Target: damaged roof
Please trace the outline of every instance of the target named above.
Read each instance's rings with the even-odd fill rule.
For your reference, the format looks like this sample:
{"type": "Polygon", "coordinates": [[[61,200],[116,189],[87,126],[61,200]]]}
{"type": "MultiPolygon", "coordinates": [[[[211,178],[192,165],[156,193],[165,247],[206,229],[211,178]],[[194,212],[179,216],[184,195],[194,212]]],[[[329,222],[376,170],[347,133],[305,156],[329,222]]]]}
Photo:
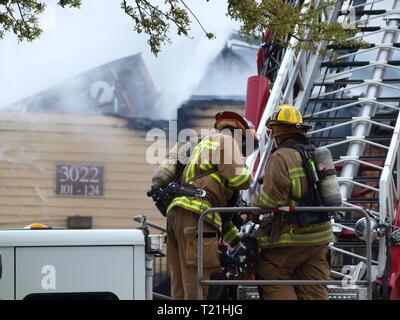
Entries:
{"type": "Polygon", "coordinates": [[[74,77],[61,82],[57,85],[11,105],[7,108],[12,110],[16,107],[21,107],[28,112],[53,112],[60,113],[97,114],[104,112],[114,112],[117,114],[129,117],[146,117],[150,116],[155,104],[158,93],[140,54],[136,54],[113,61],[89,70],[74,77]]]}

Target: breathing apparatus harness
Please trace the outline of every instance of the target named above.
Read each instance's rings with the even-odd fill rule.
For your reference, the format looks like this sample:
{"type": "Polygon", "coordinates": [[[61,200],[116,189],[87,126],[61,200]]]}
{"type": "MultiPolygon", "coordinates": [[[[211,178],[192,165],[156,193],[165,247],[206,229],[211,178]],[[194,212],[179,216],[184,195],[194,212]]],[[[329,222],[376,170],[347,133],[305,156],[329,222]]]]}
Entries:
{"type": "Polygon", "coordinates": [[[174,198],[184,196],[191,198],[199,197],[202,198],[206,197],[206,191],[202,189],[197,187],[190,183],[191,182],[216,171],[215,168],[210,169],[197,176],[192,178],[184,183],[180,183],[183,171],[185,166],[178,161],[178,167],[176,176],[173,179],[167,186],[163,188],[157,184],[153,184],[147,191],[147,195],[152,198],[155,203],[155,205],[165,218],[167,214],[167,209],[169,205],[170,205],[174,198]]]}
{"type": "MultiPolygon", "coordinates": [[[[314,144],[310,144],[307,138],[301,135],[294,135],[285,139],[278,147],[278,149],[283,148],[288,148],[296,150],[301,156],[309,187],[309,190],[303,193],[303,197],[299,198],[291,194],[290,198],[295,201],[297,206],[323,206],[319,190],[318,188],[319,174],[317,171],[313,158],[315,148],[314,144]],[[284,142],[288,140],[296,140],[292,141],[284,142]]],[[[292,212],[285,214],[284,212],[283,217],[288,224],[296,224],[302,227],[313,224],[325,222],[330,220],[329,213],[299,212],[292,212]]],[[[330,171],[324,174],[332,174],[330,171]]]]}

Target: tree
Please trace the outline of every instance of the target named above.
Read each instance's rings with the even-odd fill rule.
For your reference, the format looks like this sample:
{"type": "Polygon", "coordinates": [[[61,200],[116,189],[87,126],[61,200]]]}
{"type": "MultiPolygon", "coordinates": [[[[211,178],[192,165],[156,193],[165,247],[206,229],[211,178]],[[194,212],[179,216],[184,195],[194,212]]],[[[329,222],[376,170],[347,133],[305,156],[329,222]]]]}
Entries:
{"type": "MultiPolygon", "coordinates": [[[[348,36],[357,32],[356,27],[346,28],[338,22],[327,23],[320,19],[326,10],[335,5],[338,0],[328,0],[318,7],[315,0],[306,1],[300,0],[296,2],[292,0],[228,0],[227,15],[241,24],[240,33],[248,39],[262,39],[264,30],[269,29],[273,31],[273,39],[283,47],[289,47],[288,39],[292,36],[298,40],[296,48],[303,48],[311,50],[315,50],[319,42],[324,40],[341,45],[359,45],[360,41],[347,41],[348,36]]],[[[148,43],[152,52],[156,55],[160,52],[162,45],[170,40],[169,35],[171,28],[171,24],[175,25],[178,35],[190,37],[191,18],[195,19],[202,28],[206,37],[210,39],[216,38],[213,33],[206,30],[187,4],[182,0],[164,0],[164,6],[156,5],[154,1],[144,0],[122,0],[121,7],[126,14],[132,19],[135,32],[144,33],[148,36],[148,43]]],[[[12,32],[17,36],[19,41],[32,41],[40,36],[42,32],[38,23],[38,16],[44,11],[46,4],[40,0],[0,0],[0,38],[4,37],[7,32],[12,32]]],[[[83,0],[59,0],[58,4],[62,7],[79,8],[83,0]]]]}

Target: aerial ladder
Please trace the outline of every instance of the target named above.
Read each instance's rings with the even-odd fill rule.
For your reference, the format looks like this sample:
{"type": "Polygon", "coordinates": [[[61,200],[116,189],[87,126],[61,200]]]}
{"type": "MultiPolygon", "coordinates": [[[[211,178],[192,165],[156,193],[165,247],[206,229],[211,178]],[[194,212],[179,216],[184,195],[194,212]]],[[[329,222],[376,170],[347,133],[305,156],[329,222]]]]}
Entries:
{"type": "MultiPolygon", "coordinates": [[[[372,254],[372,266],[370,271],[374,299],[400,299],[400,250],[399,181],[397,175],[399,170],[400,94],[400,45],[398,37],[400,30],[400,0],[351,0],[338,3],[325,12],[322,20],[328,22],[338,21],[358,27],[359,33],[352,35],[351,39],[362,39],[367,45],[350,47],[336,46],[326,42],[319,43],[316,52],[290,49],[297,43],[293,37],[289,49],[279,48],[271,39],[271,32],[267,32],[257,58],[259,75],[249,78],[246,105],[246,116],[257,125],[257,133],[260,139],[260,148],[248,160],[249,167],[253,169],[254,181],[249,194],[255,193],[259,186],[259,179],[263,174],[274,142],[269,138],[265,124],[275,107],[287,103],[294,105],[302,112],[305,121],[315,126],[308,136],[311,142],[317,146],[329,148],[333,156],[342,195],[342,204],[350,210],[335,212],[333,216],[334,240],[330,245],[332,256],[332,277],[351,284],[366,277],[365,223],[356,208],[366,209],[371,220],[372,254]],[[322,57],[320,49],[327,49],[327,54],[322,57]],[[332,53],[336,55],[333,60],[332,53]]],[[[365,285],[330,285],[330,299],[366,299],[365,285]]]]}

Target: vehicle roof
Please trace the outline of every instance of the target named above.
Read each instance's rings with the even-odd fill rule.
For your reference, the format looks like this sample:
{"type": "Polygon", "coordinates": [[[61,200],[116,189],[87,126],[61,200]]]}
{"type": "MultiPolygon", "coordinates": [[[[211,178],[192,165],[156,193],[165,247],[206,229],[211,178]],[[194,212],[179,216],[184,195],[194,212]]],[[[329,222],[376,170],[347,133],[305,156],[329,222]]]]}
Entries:
{"type": "Polygon", "coordinates": [[[74,230],[69,229],[61,230],[33,230],[27,229],[9,230],[11,229],[3,230],[0,229],[0,247],[31,246],[84,246],[119,245],[140,245],[144,246],[145,242],[143,232],[137,229],[104,229],[74,230]]]}

